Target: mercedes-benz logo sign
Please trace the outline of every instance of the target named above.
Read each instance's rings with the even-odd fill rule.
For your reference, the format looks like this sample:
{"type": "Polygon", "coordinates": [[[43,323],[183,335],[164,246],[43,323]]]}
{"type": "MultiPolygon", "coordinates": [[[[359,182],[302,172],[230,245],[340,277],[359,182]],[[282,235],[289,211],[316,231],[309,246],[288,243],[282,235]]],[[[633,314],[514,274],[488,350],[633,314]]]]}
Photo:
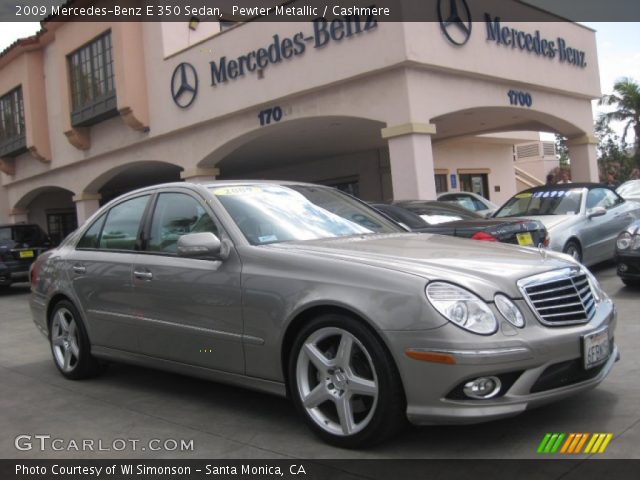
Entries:
{"type": "Polygon", "coordinates": [[[466,0],[438,0],[437,8],[438,10],[438,17],[442,31],[449,40],[456,45],[464,45],[470,38],[472,27],[471,16],[469,8],[466,0]]]}
{"type": "Polygon", "coordinates": [[[198,89],[198,77],[195,69],[191,64],[182,62],[176,67],[173,73],[171,81],[171,94],[174,102],[181,108],[187,108],[192,104],[196,97],[198,89]]]}

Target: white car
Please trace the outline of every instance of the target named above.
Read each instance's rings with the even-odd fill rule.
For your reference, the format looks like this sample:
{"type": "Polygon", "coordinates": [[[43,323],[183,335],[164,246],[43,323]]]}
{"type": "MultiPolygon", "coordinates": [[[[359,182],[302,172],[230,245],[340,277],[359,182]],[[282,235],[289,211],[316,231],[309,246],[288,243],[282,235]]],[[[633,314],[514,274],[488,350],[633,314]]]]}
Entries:
{"type": "Polygon", "coordinates": [[[638,180],[630,180],[625,182],[616,189],[617,193],[626,200],[640,201],[640,179],[638,180]]]}
{"type": "Polygon", "coordinates": [[[482,216],[488,217],[498,209],[498,206],[480,195],[472,192],[445,192],[438,195],[437,200],[445,202],[452,203],[482,216]]]}

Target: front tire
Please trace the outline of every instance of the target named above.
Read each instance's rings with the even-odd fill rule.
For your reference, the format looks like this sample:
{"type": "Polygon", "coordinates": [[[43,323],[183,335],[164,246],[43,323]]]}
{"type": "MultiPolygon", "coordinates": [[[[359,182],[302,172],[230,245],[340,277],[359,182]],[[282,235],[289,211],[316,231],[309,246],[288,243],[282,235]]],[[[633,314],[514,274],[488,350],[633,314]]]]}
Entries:
{"type": "Polygon", "coordinates": [[[329,314],[314,319],[300,331],[294,343],[288,369],[291,396],[297,409],[314,432],[328,443],[345,448],[367,447],[385,440],[397,433],[406,423],[404,396],[399,374],[391,357],[378,337],[358,321],[345,315],[329,314]]]}
{"type": "Polygon", "coordinates": [[[90,353],[90,343],[83,323],[80,314],[72,303],[66,300],[62,300],[55,305],[50,317],[49,339],[55,365],[64,377],[75,380],[93,377],[100,372],[100,366],[98,362],[90,353]]]}
{"type": "Polygon", "coordinates": [[[564,246],[563,253],[567,254],[574,258],[578,262],[582,263],[582,253],[580,245],[575,240],[571,240],[564,246]]]}

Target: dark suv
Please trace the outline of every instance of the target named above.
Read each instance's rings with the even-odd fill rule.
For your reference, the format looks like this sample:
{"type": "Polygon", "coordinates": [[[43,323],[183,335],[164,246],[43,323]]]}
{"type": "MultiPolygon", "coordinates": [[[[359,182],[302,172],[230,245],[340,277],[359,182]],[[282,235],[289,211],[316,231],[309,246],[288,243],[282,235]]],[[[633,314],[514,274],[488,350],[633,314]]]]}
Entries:
{"type": "Polygon", "coordinates": [[[29,270],[30,266],[38,255],[51,247],[51,241],[47,234],[36,224],[13,224],[11,225],[0,225],[0,288],[7,287],[16,282],[28,281],[29,270]]]}

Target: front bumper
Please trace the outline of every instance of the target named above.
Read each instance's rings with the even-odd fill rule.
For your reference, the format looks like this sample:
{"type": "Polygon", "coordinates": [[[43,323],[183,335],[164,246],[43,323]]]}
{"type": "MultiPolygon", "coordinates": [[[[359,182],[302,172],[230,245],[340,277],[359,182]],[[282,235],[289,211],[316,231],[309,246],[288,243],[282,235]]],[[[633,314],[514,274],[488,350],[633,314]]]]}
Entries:
{"type": "Polygon", "coordinates": [[[640,251],[637,250],[633,253],[624,253],[616,252],[615,261],[617,268],[617,273],[621,278],[635,280],[640,280],[640,251]]]}
{"type": "MultiPolygon", "coordinates": [[[[584,325],[557,327],[544,327],[531,315],[526,315],[526,327],[518,330],[504,321],[496,335],[485,337],[471,334],[451,324],[432,330],[417,332],[384,331],[394,354],[402,378],[407,400],[407,417],[413,424],[463,424],[478,423],[513,416],[526,410],[558,400],[595,387],[607,376],[620,355],[614,340],[616,313],[612,303],[607,301],[600,304],[592,320],[584,325]],[[588,370],[582,368],[582,336],[608,327],[610,355],[604,363],[588,370]],[[477,400],[460,395],[459,386],[469,380],[485,376],[497,376],[508,380],[499,395],[491,399],[477,400]],[[455,357],[455,364],[435,363],[415,360],[407,357],[404,352],[410,349],[447,353],[455,357]]],[[[525,306],[519,305],[522,312],[528,312],[525,306]]]]}
{"type": "Polygon", "coordinates": [[[29,277],[29,265],[20,264],[2,263],[0,266],[0,286],[8,286],[13,283],[24,282],[28,281],[29,277]]]}

